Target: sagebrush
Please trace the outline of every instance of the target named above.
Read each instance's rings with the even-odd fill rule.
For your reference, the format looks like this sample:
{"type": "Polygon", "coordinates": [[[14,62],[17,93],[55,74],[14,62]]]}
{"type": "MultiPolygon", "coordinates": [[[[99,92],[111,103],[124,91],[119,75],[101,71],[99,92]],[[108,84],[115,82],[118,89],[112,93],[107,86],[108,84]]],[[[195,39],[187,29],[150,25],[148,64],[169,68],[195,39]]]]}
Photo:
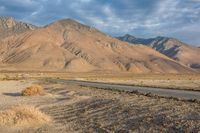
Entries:
{"type": "Polygon", "coordinates": [[[40,95],[44,95],[44,90],[42,86],[38,85],[32,85],[32,86],[25,88],[27,89],[22,90],[21,95],[24,96],[31,96],[40,95]]]}
{"type": "Polygon", "coordinates": [[[40,110],[34,107],[25,105],[20,105],[16,106],[6,109],[2,111],[0,111],[0,127],[19,127],[17,126],[29,127],[36,126],[48,123],[50,120],[49,116],[48,116],[40,111],[40,110]]]}

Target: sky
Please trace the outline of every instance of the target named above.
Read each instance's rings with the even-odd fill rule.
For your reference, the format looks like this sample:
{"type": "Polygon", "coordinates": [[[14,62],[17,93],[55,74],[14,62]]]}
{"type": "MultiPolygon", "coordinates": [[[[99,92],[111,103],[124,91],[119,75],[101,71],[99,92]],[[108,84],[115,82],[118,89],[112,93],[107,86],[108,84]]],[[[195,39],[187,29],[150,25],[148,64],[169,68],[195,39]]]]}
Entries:
{"type": "Polygon", "coordinates": [[[130,34],[136,36],[136,37],[147,38],[159,36],[166,36],[180,39],[180,40],[193,45],[200,46],[200,0],[0,0],[0,16],[10,16],[18,20],[23,21],[37,25],[43,26],[52,22],[60,19],[69,18],[74,19],[82,23],[96,28],[112,36],[121,36],[125,34],[130,34]]]}

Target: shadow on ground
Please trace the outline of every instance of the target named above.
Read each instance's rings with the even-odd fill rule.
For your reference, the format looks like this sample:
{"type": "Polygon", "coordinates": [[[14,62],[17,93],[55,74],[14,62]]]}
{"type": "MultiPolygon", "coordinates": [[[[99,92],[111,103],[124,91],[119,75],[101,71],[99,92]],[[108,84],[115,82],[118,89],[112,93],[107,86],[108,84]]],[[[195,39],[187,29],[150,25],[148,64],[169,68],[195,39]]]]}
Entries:
{"type": "Polygon", "coordinates": [[[18,92],[16,93],[3,93],[3,95],[15,97],[20,96],[22,95],[18,92]]]}

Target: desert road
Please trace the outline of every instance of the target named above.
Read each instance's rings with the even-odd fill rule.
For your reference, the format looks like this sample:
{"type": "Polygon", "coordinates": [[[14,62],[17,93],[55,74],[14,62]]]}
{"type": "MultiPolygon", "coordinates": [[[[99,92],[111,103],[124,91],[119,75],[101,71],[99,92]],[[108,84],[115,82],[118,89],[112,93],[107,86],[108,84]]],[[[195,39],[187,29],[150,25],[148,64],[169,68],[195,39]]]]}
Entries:
{"type": "Polygon", "coordinates": [[[177,98],[181,99],[188,100],[194,99],[200,101],[200,92],[196,91],[179,90],[171,89],[164,89],[149,87],[141,87],[128,85],[116,84],[109,83],[93,82],[88,81],[72,80],[62,80],[60,79],[55,81],[60,82],[68,84],[73,84],[80,85],[88,87],[93,87],[105,89],[114,89],[123,91],[130,92],[136,91],[140,93],[145,94],[149,93],[165,97],[170,97],[177,98]]]}

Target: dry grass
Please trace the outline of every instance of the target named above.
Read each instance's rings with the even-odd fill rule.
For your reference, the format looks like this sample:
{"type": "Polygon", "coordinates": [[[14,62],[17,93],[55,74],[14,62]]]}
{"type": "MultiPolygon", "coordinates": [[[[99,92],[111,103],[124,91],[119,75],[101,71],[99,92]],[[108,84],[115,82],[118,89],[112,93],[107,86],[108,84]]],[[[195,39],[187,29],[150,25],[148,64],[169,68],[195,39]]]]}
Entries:
{"type": "Polygon", "coordinates": [[[9,127],[9,128],[22,126],[25,127],[30,127],[42,125],[48,123],[50,120],[49,116],[48,116],[41,112],[37,109],[33,107],[24,105],[20,105],[18,106],[12,107],[8,109],[1,111],[0,112],[0,127],[9,127]]]}
{"type": "Polygon", "coordinates": [[[32,86],[25,88],[27,89],[22,90],[21,95],[24,96],[32,96],[39,95],[43,95],[44,93],[43,87],[38,85],[32,85],[32,86]]]}

